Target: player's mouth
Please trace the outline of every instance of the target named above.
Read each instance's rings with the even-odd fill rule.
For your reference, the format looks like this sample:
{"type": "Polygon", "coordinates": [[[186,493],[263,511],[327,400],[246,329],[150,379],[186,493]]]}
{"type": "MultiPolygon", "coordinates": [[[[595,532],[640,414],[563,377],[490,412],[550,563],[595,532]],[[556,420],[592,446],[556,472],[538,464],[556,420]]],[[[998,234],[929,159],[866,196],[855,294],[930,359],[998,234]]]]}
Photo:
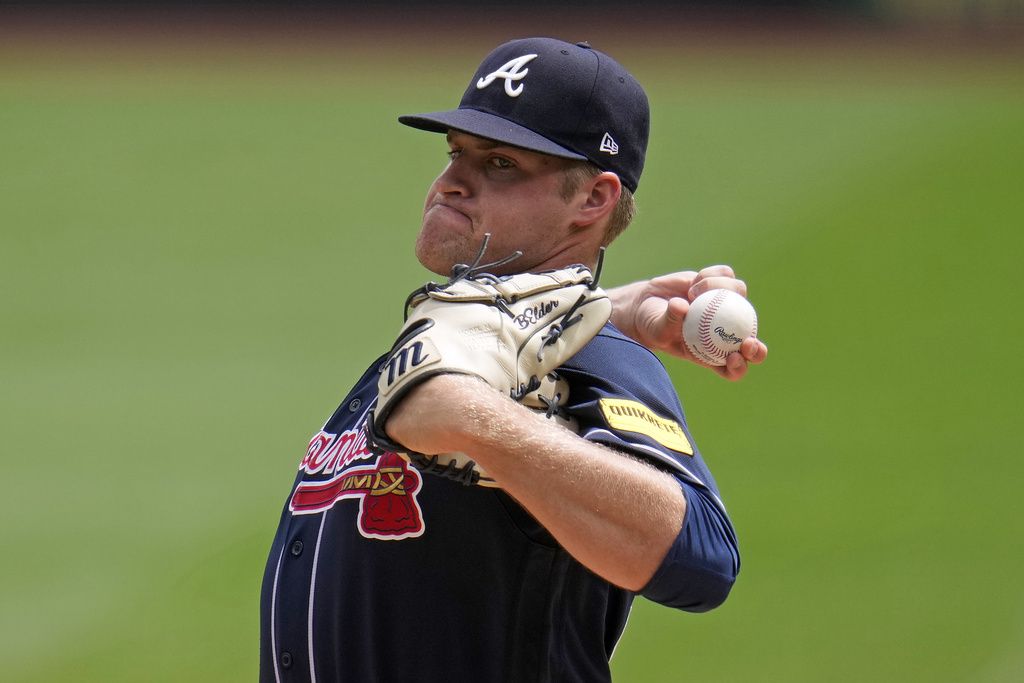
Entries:
{"type": "Polygon", "coordinates": [[[437,202],[432,205],[424,212],[423,221],[425,225],[429,221],[441,221],[448,225],[460,227],[467,229],[472,230],[472,220],[468,215],[457,209],[445,203],[437,202]]]}

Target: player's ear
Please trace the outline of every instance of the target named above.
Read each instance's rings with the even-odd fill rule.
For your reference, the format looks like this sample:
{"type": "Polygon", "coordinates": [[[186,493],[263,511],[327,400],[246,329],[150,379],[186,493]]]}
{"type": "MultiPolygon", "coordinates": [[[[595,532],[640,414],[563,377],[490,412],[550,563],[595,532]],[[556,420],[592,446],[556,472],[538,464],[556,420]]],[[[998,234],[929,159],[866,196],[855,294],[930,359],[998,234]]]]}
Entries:
{"type": "Polygon", "coordinates": [[[584,227],[594,224],[609,215],[616,205],[621,194],[621,181],[615,173],[607,172],[602,172],[582,184],[579,195],[580,201],[577,211],[577,218],[574,222],[577,226],[584,227]]]}

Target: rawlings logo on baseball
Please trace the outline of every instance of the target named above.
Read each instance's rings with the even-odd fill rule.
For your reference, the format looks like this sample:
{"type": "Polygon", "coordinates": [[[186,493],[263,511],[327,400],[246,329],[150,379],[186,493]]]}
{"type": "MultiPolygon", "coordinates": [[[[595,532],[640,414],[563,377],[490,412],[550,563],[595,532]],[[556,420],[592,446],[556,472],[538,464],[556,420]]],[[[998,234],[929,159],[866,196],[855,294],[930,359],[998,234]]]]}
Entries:
{"type": "Polygon", "coordinates": [[[714,331],[724,343],[738,345],[742,343],[743,339],[725,330],[722,326],[717,326],[714,331]]]}
{"type": "Polygon", "coordinates": [[[698,296],[691,304],[683,324],[683,336],[688,348],[699,361],[718,367],[724,365],[729,354],[738,351],[744,340],[757,335],[757,316],[753,307],[743,296],[730,290],[715,289],[698,296]]]}
{"type": "Polygon", "coordinates": [[[552,300],[545,303],[540,304],[527,309],[514,318],[514,320],[521,330],[525,330],[531,325],[535,324],[550,313],[559,306],[559,301],[552,300]]]}

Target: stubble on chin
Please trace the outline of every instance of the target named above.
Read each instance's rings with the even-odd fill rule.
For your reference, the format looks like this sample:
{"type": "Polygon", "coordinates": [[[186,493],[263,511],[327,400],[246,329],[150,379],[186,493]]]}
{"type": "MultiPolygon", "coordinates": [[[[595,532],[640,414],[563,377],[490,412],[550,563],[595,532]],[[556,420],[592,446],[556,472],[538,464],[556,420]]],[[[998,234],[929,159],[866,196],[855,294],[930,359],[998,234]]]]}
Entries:
{"type": "Polygon", "coordinates": [[[473,227],[468,217],[444,205],[431,204],[429,200],[423,214],[421,228],[417,236],[415,247],[416,255],[421,264],[430,271],[445,277],[449,276],[454,265],[466,262],[466,254],[471,251],[474,256],[478,247],[471,246],[474,239],[473,227]]]}
{"type": "Polygon", "coordinates": [[[417,258],[422,265],[433,273],[446,277],[450,275],[453,266],[458,263],[467,263],[471,262],[478,248],[471,245],[467,236],[457,235],[444,235],[431,231],[425,225],[417,237],[415,248],[417,258]]]}

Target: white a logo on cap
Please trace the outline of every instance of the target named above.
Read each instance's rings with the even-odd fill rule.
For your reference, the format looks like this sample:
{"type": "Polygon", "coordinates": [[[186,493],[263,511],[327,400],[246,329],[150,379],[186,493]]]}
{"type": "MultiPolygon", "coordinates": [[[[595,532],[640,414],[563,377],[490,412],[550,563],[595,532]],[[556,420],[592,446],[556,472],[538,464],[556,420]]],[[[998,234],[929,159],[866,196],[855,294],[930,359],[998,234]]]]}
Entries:
{"type": "Polygon", "coordinates": [[[523,79],[530,70],[524,66],[539,55],[533,54],[528,54],[509,61],[497,70],[478,80],[476,87],[481,90],[500,78],[504,79],[504,86],[506,94],[510,97],[519,97],[525,85],[520,83],[517,87],[513,87],[513,81],[517,82],[523,79]]]}

